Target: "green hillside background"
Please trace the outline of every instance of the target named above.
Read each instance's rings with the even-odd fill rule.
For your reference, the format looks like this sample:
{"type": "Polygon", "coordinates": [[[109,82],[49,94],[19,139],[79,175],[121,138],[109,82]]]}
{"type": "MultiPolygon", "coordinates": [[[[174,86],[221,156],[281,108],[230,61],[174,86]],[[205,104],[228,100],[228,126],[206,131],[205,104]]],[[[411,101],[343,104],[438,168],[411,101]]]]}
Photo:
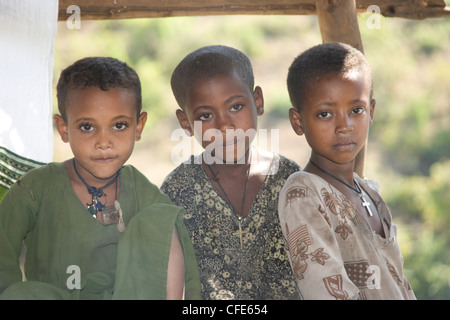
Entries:
{"type": "MultiPolygon", "coordinates": [[[[390,208],[395,222],[399,227],[399,242],[405,262],[405,271],[419,299],[450,299],[450,181],[450,19],[430,19],[421,21],[379,17],[379,28],[370,28],[369,13],[361,13],[358,18],[365,53],[373,68],[374,96],[377,101],[374,124],[370,132],[366,165],[366,176],[380,183],[382,195],[390,208]]],[[[54,88],[62,69],[80,58],[87,56],[112,56],[124,61],[137,70],[142,80],[144,109],[150,114],[142,140],[136,144],[135,151],[129,162],[142,171],[155,184],[160,185],[166,175],[179,164],[172,161],[171,152],[178,141],[171,141],[172,132],[179,128],[175,115],[177,106],[170,89],[169,79],[175,66],[187,53],[204,45],[221,44],[235,47],[246,53],[253,62],[256,84],[262,87],[265,100],[265,113],[259,120],[259,129],[278,130],[279,143],[270,147],[305,166],[310,152],[304,138],[295,135],[288,121],[289,100],[286,85],[287,69],[297,55],[311,46],[322,43],[316,16],[206,16],[99,21],[81,21],[81,29],[69,29],[65,22],[59,22],[55,45],[54,88]]],[[[70,148],[60,140],[55,130],[55,161],[61,161],[71,157],[70,148]]],[[[54,112],[56,113],[56,93],[54,92],[54,112]]]]}

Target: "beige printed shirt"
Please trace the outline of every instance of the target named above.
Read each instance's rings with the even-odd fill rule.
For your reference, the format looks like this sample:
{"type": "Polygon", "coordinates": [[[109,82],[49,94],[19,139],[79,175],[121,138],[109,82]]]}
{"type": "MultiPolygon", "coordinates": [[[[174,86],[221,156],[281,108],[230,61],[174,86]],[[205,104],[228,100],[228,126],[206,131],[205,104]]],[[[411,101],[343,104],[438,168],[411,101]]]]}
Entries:
{"type": "Polygon", "coordinates": [[[279,217],[290,263],[302,298],[311,299],[416,299],[412,289],[403,272],[403,261],[397,241],[397,226],[392,223],[392,218],[388,208],[377,191],[370,187],[368,182],[355,174],[355,178],[376,206],[383,224],[386,238],[383,238],[374,232],[364,218],[347,198],[339,191],[319,176],[305,172],[297,172],[290,176],[280,193],[279,206],[279,217]]]}

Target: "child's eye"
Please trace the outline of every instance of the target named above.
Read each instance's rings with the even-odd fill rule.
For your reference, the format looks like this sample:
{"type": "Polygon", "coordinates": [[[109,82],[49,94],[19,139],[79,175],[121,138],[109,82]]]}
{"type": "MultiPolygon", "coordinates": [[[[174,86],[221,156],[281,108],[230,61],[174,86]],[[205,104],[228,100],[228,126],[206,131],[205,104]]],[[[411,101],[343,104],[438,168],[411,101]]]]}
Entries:
{"type": "Polygon", "coordinates": [[[201,115],[197,118],[200,120],[204,121],[210,119],[212,115],[209,113],[205,113],[201,115]]]}
{"type": "Polygon", "coordinates": [[[352,113],[356,115],[361,114],[365,111],[365,107],[356,107],[352,109],[352,113]]]}
{"type": "Polygon", "coordinates": [[[327,112],[320,112],[318,115],[319,118],[324,119],[331,117],[331,113],[327,112]]]}
{"type": "Polygon", "coordinates": [[[93,126],[88,123],[84,123],[79,126],[79,127],[81,131],[86,132],[92,131],[94,129],[93,126]]]}
{"type": "Polygon", "coordinates": [[[125,122],[120,122],[116,123],[113,127],[114,130],[118,130],[118,131],[126,129],[128,126],[129,125],[125,122]]]}
{"type": "Polygon", "coordinates": [[[243,105],[241,104],[236,104],[231,107],[232,111],[238,111],[242,109],[243,107],[243,105]]]}

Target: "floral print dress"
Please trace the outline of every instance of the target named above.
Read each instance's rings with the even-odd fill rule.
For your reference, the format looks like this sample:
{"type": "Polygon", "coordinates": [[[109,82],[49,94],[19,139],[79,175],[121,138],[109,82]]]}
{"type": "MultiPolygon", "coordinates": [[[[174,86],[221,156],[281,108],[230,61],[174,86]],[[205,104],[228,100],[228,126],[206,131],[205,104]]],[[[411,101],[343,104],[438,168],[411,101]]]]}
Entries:
{"type": "Polygon", "coordinates": [[[275,153],[271,165],[271,171],[254,201],[248,216],[242,220],[243,246],[241,249],[238,218],[231,207],[211,182],[200,163],[201,155],[191,157],[189,163],[183,163],[167,176],[160,189],[169,196],[175,204],[185,208],[185,224],[191,236],[200,270],[203,299],[237,299],[241,300],[272,299],[298,299],[299,297],[294,278],[284,246],[277,209],[279,193],[289,175],[301,169],[296,163],[275,153]]]}

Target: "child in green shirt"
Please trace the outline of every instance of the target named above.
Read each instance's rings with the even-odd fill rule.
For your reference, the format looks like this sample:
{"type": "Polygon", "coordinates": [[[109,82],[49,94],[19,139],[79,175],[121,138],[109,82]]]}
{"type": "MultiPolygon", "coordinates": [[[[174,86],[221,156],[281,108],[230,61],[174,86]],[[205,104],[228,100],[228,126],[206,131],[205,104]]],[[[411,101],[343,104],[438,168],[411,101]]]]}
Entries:
{"type": "Polygon", "coordinates": [[[113,58],[83,58],[62,71],[57,88],[59,115],[54,115],[55,125],[63,141],[70,144],[74,157],[62,163],[52,163],[30,171],[13,185],[0,204],[0,295],[1,299],[167,299],[182,299],[186,284],[186,298],[199,298],[199,280],[198,269],[189,236],[183,224],[183,209],[178,207],[140,172],[130,165],[124,165],[132,153],[135,141],[140,139],[148,115],[142,111],[140,80],[135,71],[124,63],[113,58]],[[25,280],[23,283],[19,260],[23,239],[26,247],[26,259],[24,269],[25,280]]]}

